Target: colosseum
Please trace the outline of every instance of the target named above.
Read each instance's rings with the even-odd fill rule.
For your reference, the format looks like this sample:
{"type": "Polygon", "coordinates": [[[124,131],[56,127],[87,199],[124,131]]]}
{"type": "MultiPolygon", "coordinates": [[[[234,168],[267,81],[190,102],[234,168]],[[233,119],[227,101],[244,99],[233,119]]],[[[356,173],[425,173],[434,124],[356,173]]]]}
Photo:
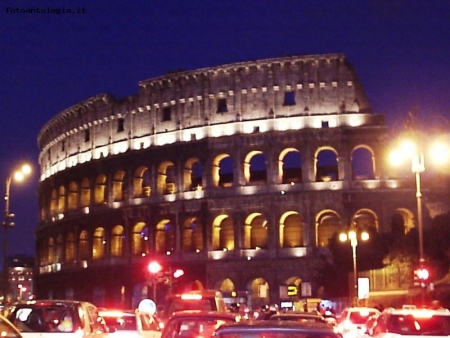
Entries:
{"type": "Polygon", "coordinates": [[[144,298],[156,298],[157,304],[171,288],[185,286],[219,290],[229,297],[245,297],[252,307],[311,297],[320,297],[323,290],[319,271],[328,254],[328,241],[333,235],[350,227],[388,232],[394,215],[401,216],[406,231],[414,227],[415,197],[414,187],[388,172],[384,160],[388,131],[383,114],[373,112],[355,70],[343,54],[291,56],[236,63],[201,69],[175,72],[139,82],[138,94],[119,99],[107,94],[96,95],[61,112],[43,126],[38,136],[40,172],[39,194],[40,222],[36,232],[37,261],[36,294],[38,298],[72,298],[89,300],[101,306],[131,307],[144,298]],[[160,261],[164,270],[163,276],[156,280],[149,274],[147,267],[152,260],[160,261]],[[176,280],[167,276],[176,269],[183,269],[184,275],[176,280]]]}

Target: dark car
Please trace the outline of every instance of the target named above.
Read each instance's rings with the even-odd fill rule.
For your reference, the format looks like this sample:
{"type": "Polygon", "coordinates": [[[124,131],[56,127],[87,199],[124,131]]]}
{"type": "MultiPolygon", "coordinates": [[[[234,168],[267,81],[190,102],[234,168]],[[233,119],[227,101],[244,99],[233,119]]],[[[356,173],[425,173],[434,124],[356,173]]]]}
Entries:
{"type": "Polygon", "coordinates": [[[232,324],[226,324],[217,329],[214,335],[214,338],[263,338],[265,337],[276,338],[341,338],[328,324],[311,322],[303,322],[272,320],[271,319],[263,321],[249,321],[232,324]]]}
{"type": "Polygon", "coordinates": [[[312,313],[306,312],[288,312],[284,313],[280,313],[274,314],[268,319],[277,320],[288,320],[300,322],[311,322],[326,323],[326,321],[324,317],[320,315],[312,313]]]}
{"type": "Polygon", "coordinates": [[[224,313],[213,311],[186,310],[186,311],[177,312],[170,316],[166,322],[161,338],[195,338],[200,337],[204,338],[211,337],[217,328],[227,323],[234,323],[240,320],[239,315],[230,312],[224,313]]]}

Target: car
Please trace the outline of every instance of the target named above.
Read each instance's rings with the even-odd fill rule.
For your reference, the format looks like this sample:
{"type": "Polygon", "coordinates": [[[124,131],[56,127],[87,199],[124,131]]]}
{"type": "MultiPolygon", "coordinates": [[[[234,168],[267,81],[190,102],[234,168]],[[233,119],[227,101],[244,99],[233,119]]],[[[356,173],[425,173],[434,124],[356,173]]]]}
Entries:
{"type": "Polygon", "coordinates": [[[22,336],[20,332],[5,316],[1,315],[0,316],[0,329],[1,335],[2,337],[13,338],[22,338],[22,336]]]}
{"type": "Polygon", "coordinates": [[[8,311],[8,318],[11,323],[17,327],[23,338],[40,338],[45,337],[48,333],[52,333],[53,338],[57,332],[59,337],[70,338],[80,338],[80,333],[91,338],[108,338],[107,328],[103,320],[99,315],[97,307],[89,302],[72,300],[35,300],[11,305],[8,311]]]}
{"type": "Polygon", "coordinates": [[[388,308],[383,311],[377,319],[376,325],[373,327],[371,336],[379,338],[387,338],[404,336],[411,337],[419,337],[423,338],[430,337],[448,337],[450,334],[450,312],[446,309],[438,309],[438,310],[418,308],[404,308],[400,309],[388,308]]]}
{"type": "Polygon", "coordinates": [[[344,309],[338,317],[336,323],[336,328],[339,333],[345,338],[353,338],[363,336],[367,330],[365,325],[367,321],[370,316],[380,314],[380,311],[378,309],[369,307],[349,307],[344,309]]]}
{"type": "Polygon", "coordinates": [[[190,310],[215,311],[218,312],[229,312],[222,295],[221,291],[211,290],[197,290],[183,293],[171,294],[167,296],[162,312],[157,313],[158,318],[164,327],[164,322],[174,313],[179,311],[190,310]]]}
{"type": "Polygon", "coordinates": [[[214,338],[260,338],[264,337],[277,338],[303,338],[307,337],[328,338],[340,338],[340,335],[333,331],[333,330],[328,324],[312,322],[301,322],[277,320],[267,319],[269,320],[257,321],[247,321],[231,324],[224,324],[215,331],[214,338]]]}
{"type": "Polygon", "coordinates": [[[161,338],[195,338],[200,337],[204,338],[211,337],[217,328],[227,323],[234,323],[240,321],[240,316],[235,313],[227,312],[192,310],[186,310],[175,313],[169,317],[162,333],[161,338]]]}
{"type": "Polygon", "coordinates": [[[308,312],[297,312],[293,311],[291,312],[279,313],[273,314],[273,315],[269,317],[269,319],[276,320],[288,320],[300,322],[315,322],[326,323],[326,322],[324,317],[320,315],[308,312]]]}
{"type": "Polygon", "coordinates": [[[159,326],[159,322],[154,315],[137,310],[122,310],[100,309],[99,314],[104,320],[108,328],[109,336],[111,338],[159,338],[161,335],[161,330],[159,326]]]}

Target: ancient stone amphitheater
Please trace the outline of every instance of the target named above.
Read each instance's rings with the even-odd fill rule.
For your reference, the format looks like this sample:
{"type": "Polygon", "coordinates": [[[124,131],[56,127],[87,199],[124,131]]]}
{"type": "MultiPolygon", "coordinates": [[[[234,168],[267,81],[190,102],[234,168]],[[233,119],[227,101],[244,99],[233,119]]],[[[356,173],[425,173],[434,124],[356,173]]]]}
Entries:
{"type": "Polygon", "coordinates": [[[41,172],[39,188],[40,222],[36,232],[38,272],[36,279],[36,293],[39,298],[72,298],[90,300],[101,306],[135,306],[140,299],[156,297],[159,303],[172,288],[194,287],[221,290],[229,302],[244,298],[252,306],[321,297],[324,291],[319,271],[329,256],[328,241],[335,234],[351,227],[389,232],[392,218],[400,215],[406,231],[414,227],[415,196],[410,186],[401,188],[401,181],[388,176],[383,161],[387,132],[384,116],[373,112],[355,71],[343,54],[319,55],[293,56],[236,63],[201,69],[175,72],[140,82],[138,94],[119,99],[107,94],[93,96],[61,112],[43,126],[38,136],[41,172]],[[162,264],[163,272],[156,278],[147,271],[147,264],[154,259],[162,264]],[[183,269],[185,274],[176,280],[169,274],[177,269],[183,269]]]}

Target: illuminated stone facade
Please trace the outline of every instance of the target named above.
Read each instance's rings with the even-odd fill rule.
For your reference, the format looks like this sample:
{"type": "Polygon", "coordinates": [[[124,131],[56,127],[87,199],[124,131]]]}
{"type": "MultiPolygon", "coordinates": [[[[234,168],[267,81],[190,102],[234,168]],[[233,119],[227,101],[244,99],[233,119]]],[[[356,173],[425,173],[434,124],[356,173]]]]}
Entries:
{"type": "MultiPolygon", "coordinates": [[[[186,272],[177,285],[194,285],[217,289],[227,294],[232,291],[246,292],[253,307],[280,301],[280,285],[295,285],[300,292],[295,298],[320,295],[318,268],[327,253],[328,238],[354,223],[359,229],[371,227],[379,231],[389,231],[392,217],[397,214],[403,218],[406,231],[415,226],[412,220],[416,195],[409,189],[399,189],[402,182],[391,178],[382,170],[387,129],[383,116],[372,111],[353,68],[342,54],[295,56],[239,63],[190,71],[175,72],[139,83],[139,93],[121,100],[106,94],[97,95],[61,112],[44,126],[37,137],[40,150],[41,179],[39,187],[40,223],[36,233],[39,272],[36,278],[36,293],[39,298],[82,298],[103,306],[134,306],[138,300],[151,295],[146,265],[155,258],[168,269],[182,268],[186,272]]],[[[157,287],[159,301],[168,286],[161,282],[157,287]]]]}

